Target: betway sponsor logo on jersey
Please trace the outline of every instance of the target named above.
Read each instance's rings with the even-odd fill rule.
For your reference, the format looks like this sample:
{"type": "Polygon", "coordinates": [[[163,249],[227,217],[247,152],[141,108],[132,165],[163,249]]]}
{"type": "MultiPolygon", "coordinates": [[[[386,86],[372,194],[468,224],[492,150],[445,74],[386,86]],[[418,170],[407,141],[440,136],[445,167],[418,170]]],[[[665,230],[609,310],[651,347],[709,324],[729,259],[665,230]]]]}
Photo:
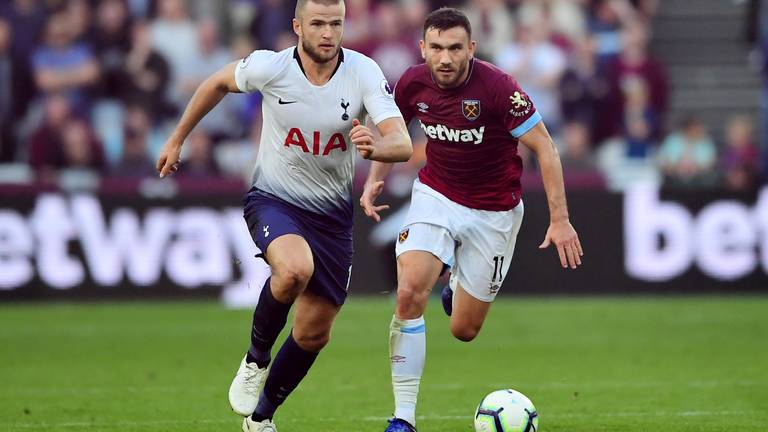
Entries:
{"type": "Polygon", "coordinates": [[[458,143],[463,143],[482,144],[485,126],[481,126],[480,128],[468,129],[454,129],[441,124],[431,125],[426,125],[420,121],[419,124],[429,138],[458,143]]]}

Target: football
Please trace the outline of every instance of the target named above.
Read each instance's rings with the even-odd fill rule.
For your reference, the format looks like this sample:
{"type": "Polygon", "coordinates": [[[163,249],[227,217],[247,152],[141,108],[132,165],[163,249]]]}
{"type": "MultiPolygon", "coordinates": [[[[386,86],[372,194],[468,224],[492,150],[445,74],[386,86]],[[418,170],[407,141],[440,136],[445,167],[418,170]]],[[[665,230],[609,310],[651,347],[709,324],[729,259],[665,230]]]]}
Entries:
{"type": "Polygon", "coordinates": [[[528,397],[517,391],[509,389],[495,391],[485,396],[477,407],[474,418],[475,432],[538,432],[538,417],[535,407],[528,397]]]}

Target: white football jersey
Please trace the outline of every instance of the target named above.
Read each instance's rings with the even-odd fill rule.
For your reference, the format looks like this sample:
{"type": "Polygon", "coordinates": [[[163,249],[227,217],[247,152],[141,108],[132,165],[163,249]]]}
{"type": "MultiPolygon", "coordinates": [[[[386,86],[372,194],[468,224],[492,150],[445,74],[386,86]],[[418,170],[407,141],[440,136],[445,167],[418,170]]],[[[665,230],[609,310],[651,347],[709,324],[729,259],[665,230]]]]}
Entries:
{"type": "Polygon", "coordinates": [[[237,85],[242,92],[260,91],[263,96],[262,108],[263,122],[260,146],[253,181],[254,186],[301,208],[317,213],[341,216],[351,221],[352,208],[351,195],[356,149],[349,137],[353,118],[365,123],[364,114],[368,113],[376,124],[388,118],[402,116],[394,101],[390,88],[379,66],[371,59],[355,51],[344,49],[340,52],[341,62],[330,80],[322,86],[313,85],[305,76],[296,47],[279,52],[257,50],[241,61],[234,72],[237,85]]]}

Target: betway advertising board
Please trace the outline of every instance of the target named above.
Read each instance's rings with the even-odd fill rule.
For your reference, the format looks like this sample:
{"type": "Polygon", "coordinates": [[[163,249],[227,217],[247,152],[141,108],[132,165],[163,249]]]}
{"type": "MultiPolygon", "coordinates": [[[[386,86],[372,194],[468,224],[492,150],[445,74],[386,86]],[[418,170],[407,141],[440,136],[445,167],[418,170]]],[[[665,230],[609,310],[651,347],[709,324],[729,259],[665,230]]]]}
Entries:
{"type": "MultiPolygon", "coordinates": [[[[240,194],[146,200],[130,195],[36,193],[0,195],[0,299],[133,298],[225,295],[240,290],[253,300],[269,272],[243,223],[240,194]]],[[[526,214],[502,294],[554,294],[740,292],[768,293],[768,188],[739,197],[711,192],[663,193],[653,187],[638,187],[619,195],[596,191],[573,191],[568,194],[571,215],[585,250],[584,265],[576,271],[561,269],[554,250],[538,250],[549,221],[544,192],[530,191],[524,195],[526,214]]],[[[349,295],[381,295],[394,291],[395,277],[394,244],[407,208],[406,198],[383,197],[382,201],[393,206],[379,225],[356,214],[355,251],[349,295]]]]}

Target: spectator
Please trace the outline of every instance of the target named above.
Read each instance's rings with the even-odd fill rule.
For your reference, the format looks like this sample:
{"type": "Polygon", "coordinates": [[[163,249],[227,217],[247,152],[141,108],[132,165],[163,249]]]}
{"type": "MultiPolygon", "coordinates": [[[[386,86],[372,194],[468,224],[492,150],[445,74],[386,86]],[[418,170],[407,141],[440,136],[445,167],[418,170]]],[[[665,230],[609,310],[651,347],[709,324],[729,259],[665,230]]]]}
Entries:
{"type": "Polygon", "coordinates": [[[63,160],[61,138],[65,124],[72,116],[72,108],[65,96],[58,93],[53,93],[45,100],[43,106],[44,115],[42,123],[32,134],[29,141],[29,164],[42,175],[63,165],[63,160]]]}
{"type": "MultiPolygon", "coordinates": [[[[615,134],[622,123],[624,104],[623,90],[626,86],[626,80],[640,79],[646,83],[649,91],[649,105],[655,118],[661,118],[666,111],[668,94],[666,72],[661,64],[647,54],[648,31],[644,23],[636,21],[627,25],[622,33],[622,48],[621,55],[608,68],[607,74],[611,91],[608,102],[602,114],[605,126],[598,138],[604,138],[615,134]]],[[[653,132],[657,133],[662,129],[660,127],[653,132]]],[[[658,138],[658,134],[653,137],[658,138]]]]}
{"type": "Polygon", "coordinates": [[[120,161],[111,170],[111,175],[117,177],[132,177],[139,178],[148,177],[154,175],[154,166],[148,155],[148,144],[152,127],[149,115],[144,109],[138,106],[129,107],[126,113],[124,131],[123,150],[120,161]]]}
{"type": "Polygon", "coordinates": [[[586,36],[586,17],[582,7],[572,0],[525,0],[517,12],[520,24],[530,27],[535,26],[543,20],[551,21],[553,41],[562,48],[569,49],[586,36]]]}
{"type": "Polygon", "coordinates": [[[4,18],[10,26],[12,71],[13,78],[13,119],[20,119],[26,115],[27,109],[35,94],[35,87],[30,60],[30,53],[33,53],[40,39],[45,23],[45,11],[38,0],[13,0],[11,1],[0,1],[0,17],[4,18]]]}
{"type": "Polygon", "coordinates": [[[166,90],[168,86],[170,75],[168,64],[161,55],[152,49],[149,27],[143,23],[139,22],[133,25],[132,36],[132,46],[126,58],[125,67],[120,78],[121,88],[121,99],[129,105],[140,105],[154,118],[175,115],[175,111],[166,101],[166,90]]]}
{"type": "Polygon", "coordinates": [[[0,2],[0,17],[5,18],[11,27],[11,32],[14,36],[12,43],[12,57],[16,60],[26,60],[38,43],[46,22],[44,9],[39,0],[14,0],[0,2]]]}
{"type": "Polygon", "coordinates": [[[62,168],[99,171],[102,171],[105,165],[101,144],[97,141],[93,132],[85,121],[78,119],[73,119],[66,122],[62,130],[62,149],[63,159],[62,168]]]}
{"type": "Polygon", "coordinates": [[[679,130],[669,135],[662,144],[659,155],[660,165],[665,178],[665,184],[672,187],[681,187],[686,188],[712,186],[716,180],[715,169],[717,155],[715,146],[704,125],[698,118],[688,117],[683,121],[679,130]]]}
{"type": "MultiPolygon", "coordinates": [[[[224,65],[235,60],[235,56],[220,44],[218,26],[214,21],[205,19],[198,24],[198,56],[187,58],[181,74],[176,77],[181,83],[184,100],[188,101],[201,83],[224,65]]],[[[216,141],[225,138],[241,137],[245,132],[242,123],[237,119],[238,104],[243,103],[239,98],[226,98],[202,119],[198,126],[206,131],[216,141]]]]}
{"type": "Polygon", "coordinates": [[[598,114],[607,97],[609,89],[607,79],[603,73],[598,69],[595,56],[595,43],[593,38],[587,37],[577,42],[568,68],[564,73],[559,85],[559,92],[561,99],[561,108],[563,117],[566,122],[573,121],[580,121],[588,126],[590,136],[596,136],[600,119],[598,114]]]}
{"type": "Polygon", "coordinates": [[[538,26],[532,27],[519,26],[517,42],[510,44],[499,53],[496,64],[517,79],[521,86],[527,93],[542,116],[546,119],[548,128],[556,134],[561,118],[558,86],[565,70],[566,62],[564,54],[554,45],[549,40],[549,29],[546,22],[542,22],[538,26]]]}
{"type": "Polygon", "coordinates": [[[564,170],[570,173],[576,172],[581,173],[597,173],[596,163],[591,148],[591,139],[589,133],[589,126],[585,123],[576,121],[572,121],[564,124],[562,131],[560,140],[563,150],[561,158],[564,170]]]}
{"type": "Polygon", "coordinates": [[[649,104],[649,92],[646,84],[641,78],[636,77],[625,80],[623,86],[624,112],[623,135],[626,147],[626,157],[643,159],[651,153],[655,146],[654,138],[658,124],[657,116],[649,104]]]}
{"type": "Polygon", "coordinates": [[[278,35],[276,42],[277,46],[276,47],[276,51],[280,51],[296,46],[298,41],[296,34],[292,32],[284,32],[278,35]]]}
{"type": "Polygon", "coordinates": [[[621,51],[621,30],[623,25],[636,17],[631,6],[626,0],[592,0],[590,8],[589,29],[595,38],[596,42],[598,60],[598,64],[602,67],[613,61],[621,51]]]}
{"type": "Polygon", "coordinates": [[[410,40],[413,46],[417,46],[419,40],[421,40],[423,36],[423,24],[430,10],[428,8],[428,4],[426,0],[411,0],[403,3],[404,29],[404,40],[410,40]]]}
{"type": "Polygon", "coordinates": [[[368,48],[364,50],[381,68],[385,76],[390,83],[395,83],[407,68],[419,62],[420,56],[418,45],[413,42],[410,32],[404,27],[405,19],[401,8],[393,3],[382,3],[376,8],[375,27],[376,41],[368,48]]]}
{"type": "Polygon", "coordinates": [[[10,42],[11,36],[11,28],[7,22],[0,18],[0,162],[11,161],[15,153],[15,146],[11,139],[11,127],[13,111],[13,73],[10,42]]]}
{"type": "Polygon", "coordinates": [[[472,38],[478,42],[477,57],[491,59],[501,51],[513,38],[515,34],[515,22],[511,12],[502,0],[470,0],[463,10],[469,19],[472,27],[472,38]]]}
{"type": "Polygon", "coordinates": [[[759,175],[760,154],[754,142],[752,124],[748,118],[743,116],[736,116],[730,119],[726,127],[725,138],[725,143],[721,157],[720,164],[726,187],[731,190],[738,191],[749,190],[754,186],[759,175]]]}
{"type": "Polygon", "coordinates": [[[643,19],[647,20],[654,16],[657,12],[660,0],[631,0],[631,4],[637,11],[643,19]]]}
{"type": "Polygon", "coordinates": [[[257,45],[262,49],[266,49],[275,50],[277,46],[277,39],[280,34],[284,32],[292,32],[292,18],[294,17],[293,2],[284,2],[280,0],[263,0],[259,6],[250,26],[250,33],[256,40],[257,45]]]}
{"type": "Polygon", "coordinates": [[[120,94],[121,79],[125,65],[126,57],[131,47],[131,23],[127,7],[126,0],[103,0],[98,5],[96,12],[95,35],[94,39],[95,49],[98,56],[102,73],[102,94],[107,97],[118,98],[120,94]]]}
{"type": "Polygon", "coordinates": [[[197,129],[190,134],[188,144],[184,155],[182,156],[184,167],[177,175],[181,177],[198,178],[204,178],[216,176],[220,172],[213,158],[212,147],[212,140],[204,131],[197,129]]]}
{"type": "Polygon", "coordinates": [[[346,12],[344,26],[343,41],[342,45],[347,48],[355,50],[366,54],[365,49],[370,46],[370,43],[373,38],[373,28],[372,11],[375,0],[345,0],[346,12]]]}
{"type": "Polygon", "coordinates": [[[753,18],[754,34],[762,62],[762,76],[763,80],[760,110],[760,114],[759,145],[762,153],[763,177],[768,182],[768,4],[763,0],[754,0],[751,9],[751,17],[753,18]]]}
{"type": "Polygon", "coordinates": [[[127,0],[127,5],[129,9],[131,17],[138,20],[145,20],[149,18],[153,10],[154,0],[127,0]]]}
{"type": "Polygon", "coordinates": [[[33,59],[33,65],[35,81],[39,89],[46,95],[56,92],[63,92],[68,98],[70,103],[78,112],[85,113],[89,106],[87,90],[96,83],[99,76],[99,68],[91,49],[85,44],[75,42],[70,15],[66,12],[55,12],[48,18],[45,31],[45,44],[34,52],[33,59]]]}
{"type": "Polygon", "coordinates": [[[186,103],[182,87],[182,83],[179,77],[183,76],[183,69],[187,59],[199,56],[197,30],[189,15],[183,0],[158,0],[158,16],[151,24],[151,36],[152,46],[167,62],[169,66],[171,79],[167,95],[172,103],[179,109],[186,103]]]}
{"type": "Polygon", "coordinates": [[[69,0],[65,2],[66,6],[66,12],[69,16],[69,30],[71,33],[74,40],[82,42],[95,40],[95,36],[91,31],[91,23],[92,19],[91,12],[91,7],[88,0],[69,0]]]}
{"type": "MultiPolygon", "coordinates": [[[[248,130],[261,114],[261,95],[258,91],[253,93],[243,94],[236,98],[229,98],[238,110],[234,119],[241,124],[244,130],[248,130]]],[[[233,40],[231,46],[231,51],[234,58],[239,59],[244,58],[250,54],[254,49],[251,39],[241,35],[233,40]]],[[[296,35],[292,33],[284,33],[284,35],[278,38],[278,43],[287,43],[285,48],[296,44],[296,35]],[[284,42],[280,42],[281,38],[286,40],[284,42]]]]}

